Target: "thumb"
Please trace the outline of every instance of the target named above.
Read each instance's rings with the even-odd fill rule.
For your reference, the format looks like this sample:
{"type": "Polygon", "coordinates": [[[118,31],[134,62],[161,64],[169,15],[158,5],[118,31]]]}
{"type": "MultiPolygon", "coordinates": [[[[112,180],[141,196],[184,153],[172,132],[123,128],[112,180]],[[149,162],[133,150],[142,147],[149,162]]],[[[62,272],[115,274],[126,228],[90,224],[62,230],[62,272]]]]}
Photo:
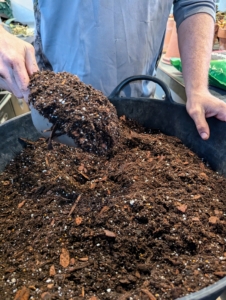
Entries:
{"type": "Polygon", "coordinates": [[[207,122],[206,119],[204,111],[197,111],[189,113],[189,110],[188,112],[191,117],[195,123],[197,130],[199,134],[203,140],[207,140],[209,138],[210,134],[210,130],[207,122]]]}

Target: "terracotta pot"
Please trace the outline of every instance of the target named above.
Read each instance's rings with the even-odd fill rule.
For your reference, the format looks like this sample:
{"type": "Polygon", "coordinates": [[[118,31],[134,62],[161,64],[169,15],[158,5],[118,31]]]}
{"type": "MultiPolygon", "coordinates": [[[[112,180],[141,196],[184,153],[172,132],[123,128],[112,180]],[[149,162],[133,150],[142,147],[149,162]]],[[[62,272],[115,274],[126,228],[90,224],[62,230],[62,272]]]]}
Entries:
{"type": "Polygon", "coordinates": [[[173,17],[169,17],[167,23],[166,32],[164,41],[163,52],[164,53],[166,52],[169,44],[172,32],[174,24],[174,19],[173,17]]]}
{"type": "Polygon", "coordinates": [[[166,63],[167,64],[171,64],[170,61],[171,58],[180,58],[180,55],[178,43],[178,38],[176,24],[174,20],[174,23],[173,28],[170,40],[166,53],[162,58],[162,62],[166,63]]]}
{"type": "Polygon", "coordinates": [[[218,37],[221,38],[226,38],[226,28],[223,28],[219,27],[218,32],[218,37]]]}
{"type": "Polygon", "coordinates": [[[221,28],[221,26],[218,30],[219,46],[219,50],[226,50],[226,28],[221,28]]]}

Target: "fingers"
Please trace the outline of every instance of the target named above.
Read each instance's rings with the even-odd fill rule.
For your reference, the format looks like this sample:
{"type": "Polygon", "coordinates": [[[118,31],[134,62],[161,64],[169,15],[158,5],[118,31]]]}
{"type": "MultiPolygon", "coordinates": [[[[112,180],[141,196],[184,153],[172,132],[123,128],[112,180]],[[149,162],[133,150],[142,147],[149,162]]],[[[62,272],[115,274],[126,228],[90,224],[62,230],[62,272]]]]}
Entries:
{"type": "Polygon", "coordinates": [[[30,79],[29,78],[33,73],[39,70],[36,61],[35,56],[35,52],[33,46],[29,44],[26,44],[24,56],[19,59],[14,60],[13,65],[14,77],[17,84],[20,90],[22,95],[26,102],[28,101],[28,97],[29,93],[28,87],[30,79]]]}
{"type": "Polygon", "coordinates": [[[29,78],[38,68],[35,58],[35,54],[33,46],[15,37],[4,30],[1,30],[1,36],[0,59],[0,88],[6,89],[13,93],[17,98],[27,98],[29,92],[28,89],[29,82],[29,78]]]}
{"type": "Polygon", "coordinates": [[[207,140],[208,139],[210,135],[210,131],[206,118],[213,117],[215,117],[220,120],[225,122],[226,120],[226,103],[225,103],[219,99],[213,96],[208,92],[209,93],[207,93],[203,95],[197,95],[191,100],[187,101],[186,107],[189,114],[194,121],[198,132],[203,140],[207,140]]]}
{"type": "Polygon", "coordinates": [[[6,68],[6,67],[2,70],[0,70],[0,87],[5,90],[7,90],[14,94],[17,98],[22,98],[23,96],[17,84],[13,75],[12,69],[10,68],[6,68]]]}
{"type": "Polygon", "coordinates": [[[210,134],[210,130],[208,124],[206,120],[205,112],[204,109],[199,109],[195,108],[197,109],[187,109],[189,114],[194,121],[198,132],[201,137],[203,140],[207,140],[209,138],[210,134]]]}
{"type": "Polygon", "coordinates": [[[38,66],[36,62],[35,53],[34,48],[30,45],[29,44],[26,48],[25,59],[25,63],[26,69],[28,73],[29,77],[30,76],[35,72],[39,70],[38,66]]]}
{"type": "Polygon", "coordinates": [[[8,57],[1,57],[0,62],[0,70],[1,82],[2,88],[8,86],[7,90],[8,90],[13,93],[16,97],[21,98],[23,98],[25,93],[26,93],[29,82],[29,78],[28,73],[25,66],[24,59],[22,55],[17,55],[17,58],[13,55],[12,55],[8,57]]]}
{"type": "Polygon", "coordinates": [[[0,69],[0,87],[11,92],[18,98],[24,98],[27,103],[29,91],[28,88],[29,80],[29,76],[39,69],[36,63],[33,50],[30,51],[26,51],[25,60],[21,55],[16,58],[12,58],[7,62],[1,64],[3,69],[0,69]]]}
{"type": "Polygon", "coordinates": [[[25,63],[23,59],[19,58],[19,59],[14,60],[12,65],[13,73],[16,83],[19,88],[22,95],[26,94],[26,93],[28,89],[29,80],[29,76],[26,68],[25,63]]]}

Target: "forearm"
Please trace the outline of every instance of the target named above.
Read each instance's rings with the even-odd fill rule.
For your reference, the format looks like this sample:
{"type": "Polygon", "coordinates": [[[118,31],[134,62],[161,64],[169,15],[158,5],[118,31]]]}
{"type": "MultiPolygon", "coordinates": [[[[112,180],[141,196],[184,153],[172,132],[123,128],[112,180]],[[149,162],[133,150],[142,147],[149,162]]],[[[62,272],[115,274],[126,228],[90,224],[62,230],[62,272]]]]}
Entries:
{"type": "Polygon", "coordinates": [[[209,14],[203,13],[199,13],[189,17],[182,22],[179,27],[178,30],[179,47],[182,61],[183,71],[183,75],[185,83],[186,93],[188,98],[194,94],[199,92],[206,91],[208,87],[208,73],[212,49],[212,45],[214,30],[214,22],[213,18],[209,14]]]}

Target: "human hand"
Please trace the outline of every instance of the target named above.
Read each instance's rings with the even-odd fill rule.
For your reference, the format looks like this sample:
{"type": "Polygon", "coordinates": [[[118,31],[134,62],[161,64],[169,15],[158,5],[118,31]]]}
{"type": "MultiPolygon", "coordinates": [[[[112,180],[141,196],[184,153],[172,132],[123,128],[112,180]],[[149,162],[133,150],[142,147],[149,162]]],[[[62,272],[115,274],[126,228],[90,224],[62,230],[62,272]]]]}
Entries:
{"type": "Polygon", "coordinates": [[[217,98],[210,94],[211,93],[207,90],[203,91],[196,92],[189,96],[187,100],[186,106],[188,114],[189,114],[194,121],[196,125],[196,127],[202,139],[206,140],[208,139],[210,135],[210,131],[206,118],[212,117],[216,117],[218,119],[222,121],[226,121],[226,103],[217,98]]]}
{"type": "Polygon", "coordinates": [[[28,43],[23,41],[9,33],[0,25],[0,82],[0,88],[11,92],[18,98],[24,98],[27,102],[28,98],[28,92],[29,76],[39,69],[38,68],[35,57],[35,53],[34,49],[32,45],[28,43]]]}

